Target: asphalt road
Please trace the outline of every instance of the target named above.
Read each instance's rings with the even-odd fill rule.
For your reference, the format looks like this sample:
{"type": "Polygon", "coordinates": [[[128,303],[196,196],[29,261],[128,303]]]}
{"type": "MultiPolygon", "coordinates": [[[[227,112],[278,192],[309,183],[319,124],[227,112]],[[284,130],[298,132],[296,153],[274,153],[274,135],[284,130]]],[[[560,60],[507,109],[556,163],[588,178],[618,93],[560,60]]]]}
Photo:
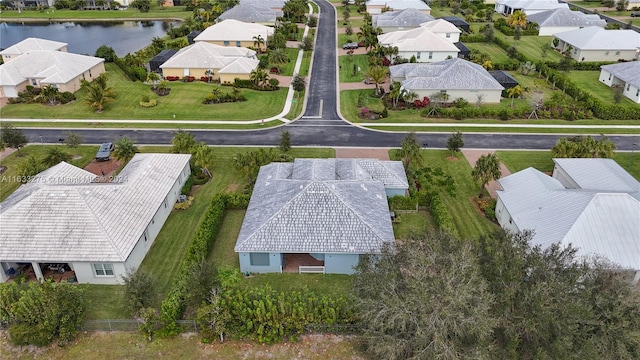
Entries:
{"type": "MultiPolygon", "coordinates": [[[[316,0],[321,12],[318,21],[317,35],[312,66],[312,72],[309,81],[308,99],[303,118],[281,127],[259,130],[236,131],[230,130],[189,130],[199,141],[203,141],[210,145],[228,145],[269,146],[278,145],[282,131],[287,130],[291,135],[292,146],[353,147],[398,147],[407,134],[375,131],[353,126],[341,119],[337,111],[336,48],[336,16],[334,7],[325,0],[316,0]]],[[[522,134],[489,134],[469,133],[464,136],[466,148],[509,149],[550,149],[562,135],[522,134]]],[[[85,143],[97,144],[126,136],[138,144],[168,144],[176,131],[170,130],[92,129],[74,129],[73,131],[81,133],[85,143]]],[[[65,136],[64,133],[72,129],[48,129],[24,128],[23,132],[28,136],[30,142],[39,142],[54,143],[65,136]]],[[[423,147],[445,148],[450,134],[442,133],[419,133],[418,138],[423,147]]],[[[632,150],[632,144],[638,142],[638,137],[610,136],[620,150],[632,150]]]]}

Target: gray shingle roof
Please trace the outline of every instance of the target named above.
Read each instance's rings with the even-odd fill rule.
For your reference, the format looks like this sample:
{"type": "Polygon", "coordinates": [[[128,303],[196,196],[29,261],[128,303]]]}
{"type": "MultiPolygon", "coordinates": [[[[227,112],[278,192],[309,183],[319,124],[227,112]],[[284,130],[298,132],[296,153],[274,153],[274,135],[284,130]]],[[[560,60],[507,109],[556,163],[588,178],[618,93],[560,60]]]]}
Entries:
{"type": "Polygon", "coordinates": [[[426,22],[436,20],[433,16],[426,14],[415,8],[408,8],[403,10],[386,12],[372,17],[372,22],[375,27],[417,27],[426,22]]]}
{"type": "Polygon", "coordinates": [[[33,181],[24,185],[0,204],[0,259],[4,261],[30,261],[53,262],[93,261],[122,262],[126,260],[184,168],[188,163],[190,155],[172,154],[136,154],[119,175],[121,182],[107,183],[89,183],[95,176],[80,169],[74,170],[67,164],[59,165],[40,174],[49,181],[33,181]]]}
{"type": "Polygon", "coordinates": [[[601,69],[606,71],[625,82],[637,88],[640,88],[640,61],[633,61],[631,62],[627,62],[615,64],[605,65],[601,66],[601,69]]]}
{"type": "Polygon", "coordinates": [[[296,159],[294,164],[274,163],[261,167],[235,248],[235,252],[343,253],[378,253],[384,243],[394,241],[384,183],[408,185],[405,175],[400,176],[397,172],[402,166],[401,162],[382,161],[371,159],[296,159]]]}
{"type": "Polygon", "coordinates": [[[403,64],[390,67],[390,73],[392,78],[405,78],[401,83],[404,88],[413,90],[426,89],[440,89],[444,90],[449,89],[488,90],[504,90],[503,86],[491,76],[492,75],[479,65],[459,58],[456,58],[433,63],[425,63],[403,64]]]}
{"type": "Polygon", "coordinates": [[[574,11],[564,8],[560,8],[529,15],[526,17],[529,22],[536,23],[541,27],[549,27],[553,26],[566,27],[574,26],[579,27],[596,26],[604,28],[606,25],[606,21],[601,19],[596,15],[595,17],[585,14],[579,11],[574,11]]]}
{"type": "Polygon", "coordinates": [[[244,4],[239,4],[220,15],[218,19],[220,21],[228,19],[233,19],[244,22],[253,23],[275,23],[277,17],[282,16],[282,11],[278,11],[252,4],[246,3],[244,4]]]}

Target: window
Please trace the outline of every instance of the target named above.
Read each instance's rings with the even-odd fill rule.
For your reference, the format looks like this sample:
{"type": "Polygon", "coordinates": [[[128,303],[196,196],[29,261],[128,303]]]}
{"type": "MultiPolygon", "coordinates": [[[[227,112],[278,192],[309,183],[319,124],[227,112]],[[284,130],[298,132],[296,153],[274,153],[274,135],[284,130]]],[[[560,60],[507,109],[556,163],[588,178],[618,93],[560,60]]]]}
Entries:
{"type": "Polygon", "coordinates": [[[34,87],[35,85],[36,87],[37,83],[36,79],[31,79],[31,82],[34,87]]]}
{"type": "Polygon", "coordinates": [[[143,234],[144,238],[144,241],[147,242],[148,240],[148,232],[146,229],[143,234]]]}
{"type": "Polygon", "coordinates": [[[94,271],[95,275],[100,277],[101,276],[105,277],[108,276],[114,276],[113,268],[113,264],[108,264],[104,263],[106,264],[92,264],[94,271]]]}
{"type": "Polygon", "coordinates": [[[91,79],[92,75],[91,70],[89,68],[89,76],[91,79]]]}
{"type": "Polygon", "coordinates": [[[222,43],[226,46],[227,46],[231,43],[229,41],[225,41],[222,43]]]}
{"type": "Polygon", "coordinates": [[[270,265],[269,258],[269,253],[250,253],[250,265],[253,266],[268,266],[270,265]]]}
{"type": "Polygon", "coordinates": [[[609,55],[609,51],[607,51],[606,50],[605,55],[609,55]]]}
{"type": "Polygon", "coordinates": [[[428,59],[432,59],[433,57],[433,52],[429,52],[429,54],[428,59]]]}
{"type": "Polygon", "coordinates": [[[420,59],[421,57],[421,52],[417,52],[417,54],[416,59],[420,59]]]}
{"type": "Polygon", "coordinates": [[[236,47],[241,47],[241,42],[240,41],[236,41],[236,47]]]}
{"type": "Polygon", "coordinates": [[[451,34],[450,33],[446,33],[446,38],[450,38],[451,36],[451,34]]]}
{"type": "Polygon", "coordinates": [[[640,96],[640,90],[639,88],[636,92],[636,97],[640,96]]]}
{"type": "Polygon", "coordinates": [[[611,80],[612,79],[612,75],[610,73],[608,80],[611,80]]]}
{"type": "Polygon", "coordinates": [[[616,51],[615,55],[620,55],[620,51],[616,51]]]}
{"type": "Polygon", "coordinates": [[[629,91],[630,89],[630,84],[627,84],[626,89],[626,91],[629,91]]]}

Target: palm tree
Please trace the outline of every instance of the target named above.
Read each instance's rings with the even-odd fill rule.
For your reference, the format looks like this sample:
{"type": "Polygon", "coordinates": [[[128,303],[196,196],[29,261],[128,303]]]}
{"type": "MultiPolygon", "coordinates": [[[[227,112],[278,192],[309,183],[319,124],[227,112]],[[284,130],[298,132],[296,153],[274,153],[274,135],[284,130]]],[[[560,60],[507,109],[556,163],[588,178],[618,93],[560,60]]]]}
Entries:
{"type": "Polygon", "coordinates": [[[47,102],[51,105],[54,105],[56,103],[59,93],[59,89],[55,86],[51,85],[47,85],[47,86],[41,88],[40,96],[42,100],[47,102]]]}
{"type": "Polygon", "coordinates": [[[501,175],[499,160],[495,154],[491,153],[492,154],[483,155],[478,159],[472,171],[472,177],[477,181],[481,181],[481,186],[479,196],[482,197],[484,187],[489,181],[499,179],[501,175]]]}
{"type": "Polygon", "coordinates": [[[518,10],[509,15],[506,21],[509,26],[514,27],[519,27],[522,29],[526,28],[527,22],[527,15],[523,12],[520,10],[518,10]]]}
{"type": "Polygon", "coordinates": [[[214,163],[215,157],[213,149],[203,142],[201,142],[192,149],[192,157],[194,166],[201,168],[203,173],[204,173],[210,177],[212,177],[212,174],[210,170],[214,163]]]}
{"type": "Polygon", "coordinates": [[[84,80],[81,81],[81,87],[87,90],[87,94],[83,102],[96,109],[96,112],[102,112],[106,104],[113,101],[115,96],[115,90],[107,85],[107,78],[106,73],[102,73],[91,82],[84,80]]]}
{"type": "Polygon", "coordinates": [[[514,107],[514,99],[515,97],[519,97],[522,93],[522,89],[520,85],[517,85],[513,87],[506,90],[508,95],[511,99],[511,107],[514,107]]]}
{"type": "Polygon", "coordinates": [[[262,52],[265,44],[265,39],[260,35],[258,35],[253,37],[254,43],[253,43],[255,48],[260,52],[262,52]]]}
{"type": "Polygon", "coordinates": [[[371,66],[365,74],[370,80],[370,81],[374,83],[376,87],[376,95],[380,95],[380,84],[383,84],[386,80],[388,70],[384,67],[380,66],[371,66]]]}
{"type": "Polygon", "coordinates": [[[157,84],[160,79],[159,75],[155,72],[152,71],[152,72],[147,73],[147,77],[146,80],[151,82],[152,84],[153,89],[155,89],[157,88],[157,84]]]}
{"type": "Polygon", "coordinates": [[[410,132],[405,138],[401,144],[401,148],[396,152],[396,157],[401,159],[404,165],[405,171],[408,171],[410,165],[415,164],[416,168],[422,165],[422,155],[420,152],[421,147],[418,141],[414,132],[410,132]]]}
{"type": "Polygon", "coordinates": [[[263,69],[254,69],[250,74],[250,80],[253,81],[256,86],[260,86],[264,87],[266,82],[269,77],[268,73],[263,69]]]}
{"type": "Polygon", "coordinates": [[[487,60],[482,63],[482,66],[484,69],[489,71],[493,69],[493,64],[491,60],[487,60]]]}
{"type": "Polygon", "coordinates": [[[277,65],[285,63],[287,63],[289,60],[288,54],[284,48],[278,48],[276,49],[270,50],[268,55],[269,59],[270,62],[277,65]]]}
{"type": "Polygon", "coordinates": [[[115,149],[113,153],[115,159],[125,162],[129,160],[139,151],[131,139],[125,136],[126,137],[122,137],[115,142],[115,149]]]}
{"type": "Polygon", "coordinates": [[[52,147],[48,148],[44,158],[40,162],[47,167],[52,167],[63,161],[68,162],[72,159],[71,155],[63,151],[58,147],[52,147]]]}

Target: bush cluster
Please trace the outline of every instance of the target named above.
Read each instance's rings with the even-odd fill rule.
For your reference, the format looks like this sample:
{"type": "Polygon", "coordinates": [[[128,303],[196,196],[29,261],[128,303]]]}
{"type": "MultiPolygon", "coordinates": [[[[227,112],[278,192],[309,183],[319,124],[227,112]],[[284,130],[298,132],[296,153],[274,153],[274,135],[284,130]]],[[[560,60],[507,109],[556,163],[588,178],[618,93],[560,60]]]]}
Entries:
{"type": "Polygon", "coordinates": [[[396,195],[388,199],[389,206],[390,210],[394,211],[399,210],[416,210],[418,203],[418,199],[415,198],[396,195]]]}
{"type": "Polygon", "coordinates": [[[271,86],[271,84],[259,85],[255,84],[252,80],[246,80],[236,78],[233,83],[225,82],[220,85],[227,86],[231,86],[239,88],[246,88],[261,91],[274,91],[279,90],[279,85],[271,86]]]}
{"type": "Polygon", "coordinates": [[[427,205],[434,220],[436,227],[444,232],[454,236],[459,237],[459,235],[452,218],[439,194],[433,192],[426,196],[427,205]]]}
{"type": "Polygon", "coordinates": [[[188,291],[189,277],[194,270],[209,253],[216,235],[221,227],[226,206],[225,195],[219,193],[211,201],[204,219],[200,224],[192,241],[187,251],[187,255],[173,281],[173,284],[166,297],[161,304],[161,310],[160,319],[164,327],[163,332],[167,335],[174,335],[180,332],[176,320],[181,318],[186,307],[186,299],[188,291]]]}

